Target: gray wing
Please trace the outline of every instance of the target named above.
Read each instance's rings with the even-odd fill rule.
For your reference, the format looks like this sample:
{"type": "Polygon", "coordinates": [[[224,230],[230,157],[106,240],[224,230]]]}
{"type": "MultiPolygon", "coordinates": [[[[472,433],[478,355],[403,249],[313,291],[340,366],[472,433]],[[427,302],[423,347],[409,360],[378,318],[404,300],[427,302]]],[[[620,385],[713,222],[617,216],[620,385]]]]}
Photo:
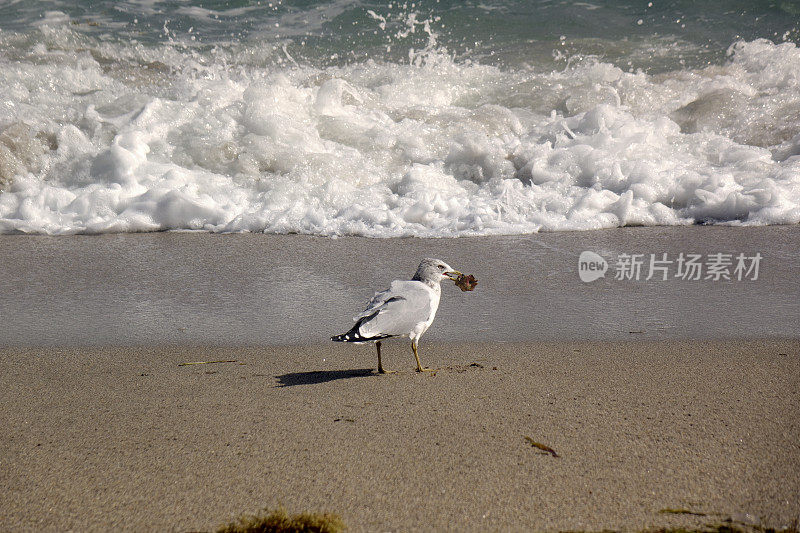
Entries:
{"type": "Polygon", "coordinates": [[[392,298],[392,288],[380,292],[376,292],[374,296],[370,301],[364,311],[361,312],[358,316],[354,317],[354,320],[358,320],[369,316],[382,306],[388,299],[392,298]]]}
{"type": "Polygon", "coordinates": [[[365,337],[373,337],[383,335],[407,335],[421,322],[426,322],[431,315],[431,294],[425,285],[418,281],[394,281],[389,289],[376,294],[363,313],[359,314],[358,332],[365,337]]]}

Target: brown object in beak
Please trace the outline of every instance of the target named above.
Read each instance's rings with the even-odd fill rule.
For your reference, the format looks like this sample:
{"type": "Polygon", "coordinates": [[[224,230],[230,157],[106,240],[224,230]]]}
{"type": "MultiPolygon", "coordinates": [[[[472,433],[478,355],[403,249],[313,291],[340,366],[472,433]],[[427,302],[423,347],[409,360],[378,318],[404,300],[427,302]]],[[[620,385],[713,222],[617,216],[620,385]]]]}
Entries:
{"type": "Polygon", "coordinates": [[[472,275],[468,275],[460,274],[455,281],[455,285],[463,291],[473,291],[475,287],[479,281],[472,275]]]}

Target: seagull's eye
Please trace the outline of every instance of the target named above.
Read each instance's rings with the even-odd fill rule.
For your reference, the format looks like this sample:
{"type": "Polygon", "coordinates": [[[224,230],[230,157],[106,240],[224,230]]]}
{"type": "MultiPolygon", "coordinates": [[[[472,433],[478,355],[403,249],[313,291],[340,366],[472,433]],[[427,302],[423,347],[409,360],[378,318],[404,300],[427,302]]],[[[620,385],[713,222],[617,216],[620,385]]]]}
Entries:
{"type": "Polygon", "coordinates": [[[444,268],[444,265],[440,264],[438,265],[437,265],[440,270],[444,270],[445,266],[444,268]]]}

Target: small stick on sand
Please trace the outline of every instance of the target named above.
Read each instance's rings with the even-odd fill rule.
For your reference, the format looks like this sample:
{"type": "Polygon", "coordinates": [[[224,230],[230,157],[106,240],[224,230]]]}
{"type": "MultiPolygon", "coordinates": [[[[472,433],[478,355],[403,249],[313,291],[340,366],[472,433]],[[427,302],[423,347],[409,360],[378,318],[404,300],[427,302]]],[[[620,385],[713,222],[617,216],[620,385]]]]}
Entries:
{"type": "Polygon", "coordinates": [[[181,363],[177,366],[199,365],[204,364],[229,363],[238,362],[237,360],[219,360],[215,361],[205,361],[189,362],[181,363]]]}
{"type": "Polygon", "coordinates": [[[687,509],[679,508],[681,509],[671,508],[665,508],[659,510],[659,514],[683,514],[699,516],[708,516],[708,513],[692,511],[687,509]]]}
{"type": "Polygon", "coordinates": [[[524,436],[527,442],[531,444],[532,446],[550,454],[556,458],[560,457],[555,450],[548,446],[535,441],[529,436],[524,436]]]}

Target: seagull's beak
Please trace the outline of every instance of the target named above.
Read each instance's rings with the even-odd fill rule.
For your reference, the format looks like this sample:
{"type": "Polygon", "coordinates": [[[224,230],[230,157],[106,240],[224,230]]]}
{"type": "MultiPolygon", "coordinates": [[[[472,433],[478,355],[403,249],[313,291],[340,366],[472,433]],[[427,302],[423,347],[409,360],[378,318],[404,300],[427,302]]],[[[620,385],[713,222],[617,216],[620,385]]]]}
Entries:
{"type": "Polygon", "coordinates": [[[457,280],[460,276],[464,275],[461,272],[457,271],[447,271],[449,272],[444,272],[444,275],[451,279],[451,280],[457,280]]]}

